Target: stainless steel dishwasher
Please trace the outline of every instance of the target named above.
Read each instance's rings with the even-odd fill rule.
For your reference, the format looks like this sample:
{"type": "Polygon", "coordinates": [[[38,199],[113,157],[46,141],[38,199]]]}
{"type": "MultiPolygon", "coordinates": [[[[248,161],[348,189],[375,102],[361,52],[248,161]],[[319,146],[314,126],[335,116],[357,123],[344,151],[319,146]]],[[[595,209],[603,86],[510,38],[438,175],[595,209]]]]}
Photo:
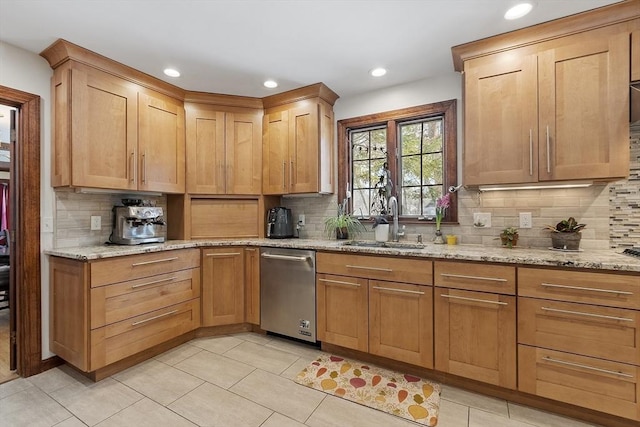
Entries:
{"type": "Polygon", "coordinates": [[[315,343],[316,339],[316,298],[315,275],[315,251],[294,249],[272,248],[261,248],[260,276],[261,280],[261,329],[294,338],[315,343]]]}

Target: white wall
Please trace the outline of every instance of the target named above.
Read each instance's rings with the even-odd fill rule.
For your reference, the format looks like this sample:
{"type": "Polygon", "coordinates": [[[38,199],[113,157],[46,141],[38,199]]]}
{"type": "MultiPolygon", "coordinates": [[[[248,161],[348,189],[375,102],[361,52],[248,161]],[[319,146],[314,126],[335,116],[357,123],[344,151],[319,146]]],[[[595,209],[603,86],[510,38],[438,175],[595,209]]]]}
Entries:
{"type": "MultiPolygon", "coordinates": [[[[35,54],[0,41],[0,85],[41,96],[41,201],[40,218],[52,218],[54,210],[54,194],[50,180],[51,126],[51,104],[50,79],[52,75],[52,70],[43,58],[35,54]]],[[[41,280],[42,316],[42,354],[43,360],[54,355],[49,350],[49,288],[48,259],[46,255],[42,254],[41,259],[42,276],[41,280]]],[[[53,234],[51,230],[41,232],[41,251],[53,248],[53,234]]]]}

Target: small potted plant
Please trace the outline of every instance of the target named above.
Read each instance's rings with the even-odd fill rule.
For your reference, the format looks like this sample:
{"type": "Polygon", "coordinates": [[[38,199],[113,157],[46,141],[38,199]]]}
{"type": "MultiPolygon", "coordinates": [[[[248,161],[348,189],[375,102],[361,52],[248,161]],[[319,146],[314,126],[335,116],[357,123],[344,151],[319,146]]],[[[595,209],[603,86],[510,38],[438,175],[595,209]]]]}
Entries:
{"type": "Polygon", "coordinates": [[[519,239],[518,229],[514,227],[508,227],[503,229],[500,235],[501,243],[502,241],[502,246],[505,246],[509,248],[512,248],[517,245],[518,237],[519,239]]]}
{"type": "Polygon", "coordinates": [[[546,225],[544,229],[551,230],[552,248],[557,249],[575,251],[579,250],[579,246],[581,238],[581,230],[585,228],[587,224],[578,223],[573,216],[561,221],[554,226],[546,225]]]}
{"type": "Polygon", "coordinates": [[[364,226],[357,218],[346,212],[346,198],[342,205],[338,205],[337,215],[333,217],[325,218],[325,233],[330,238],[334,236],[338,239],[346,239],[350,238],[352,239],[365,230],[364,226]]]}

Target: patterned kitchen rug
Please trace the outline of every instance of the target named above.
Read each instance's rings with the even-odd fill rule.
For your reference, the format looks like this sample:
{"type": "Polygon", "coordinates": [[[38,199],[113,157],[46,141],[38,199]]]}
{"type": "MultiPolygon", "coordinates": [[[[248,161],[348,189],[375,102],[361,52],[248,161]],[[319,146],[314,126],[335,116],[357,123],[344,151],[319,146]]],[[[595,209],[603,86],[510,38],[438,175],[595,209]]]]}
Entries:
{"type": "Polygon", "coordinates": [[[440,385],[415,376],[403,374],[368,364],[330,355],[322,355],[301,371],[294,380],[299,384],[410,420],[422,425],[433,426],[437,425],[441,389],[440,385]]]}

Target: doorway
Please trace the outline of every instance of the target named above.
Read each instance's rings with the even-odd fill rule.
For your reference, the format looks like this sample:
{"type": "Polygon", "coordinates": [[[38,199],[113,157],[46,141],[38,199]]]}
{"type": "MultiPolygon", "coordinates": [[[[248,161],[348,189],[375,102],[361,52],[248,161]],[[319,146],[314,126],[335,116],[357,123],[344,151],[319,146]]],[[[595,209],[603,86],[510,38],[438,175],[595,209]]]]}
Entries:
{"type": "Polygon", "coordinates": [[[41,322],[40,207],[40,164],[41,100],[39,96],[0,85],[0,104],[13,108],[17,111],[16,128],[16,143],[12,144],[9,188],[11,203],[9,242],[10,260],[10,281],[13,285],[10,291],[10,315],[15,317],[15,335],[10,337],[10,341],[15,341],[15,374],[26,377],[39,373],[48,368],[47,363],[42,361],[41,322]]]}
{"type": "Polygon", "coordinates": [[[15,310],[12,301],[15,292],[12,288],[14,284],[11,280],[11,262],[10,243],[12,232],[10,224],[12,216],[11,211],[14,204],[11,199],[11,174],[12,170],[11,163],[11,153],[16,140],[17,108],[0,104],[0,384],[18,377],[16,370],[15,310]]]}

